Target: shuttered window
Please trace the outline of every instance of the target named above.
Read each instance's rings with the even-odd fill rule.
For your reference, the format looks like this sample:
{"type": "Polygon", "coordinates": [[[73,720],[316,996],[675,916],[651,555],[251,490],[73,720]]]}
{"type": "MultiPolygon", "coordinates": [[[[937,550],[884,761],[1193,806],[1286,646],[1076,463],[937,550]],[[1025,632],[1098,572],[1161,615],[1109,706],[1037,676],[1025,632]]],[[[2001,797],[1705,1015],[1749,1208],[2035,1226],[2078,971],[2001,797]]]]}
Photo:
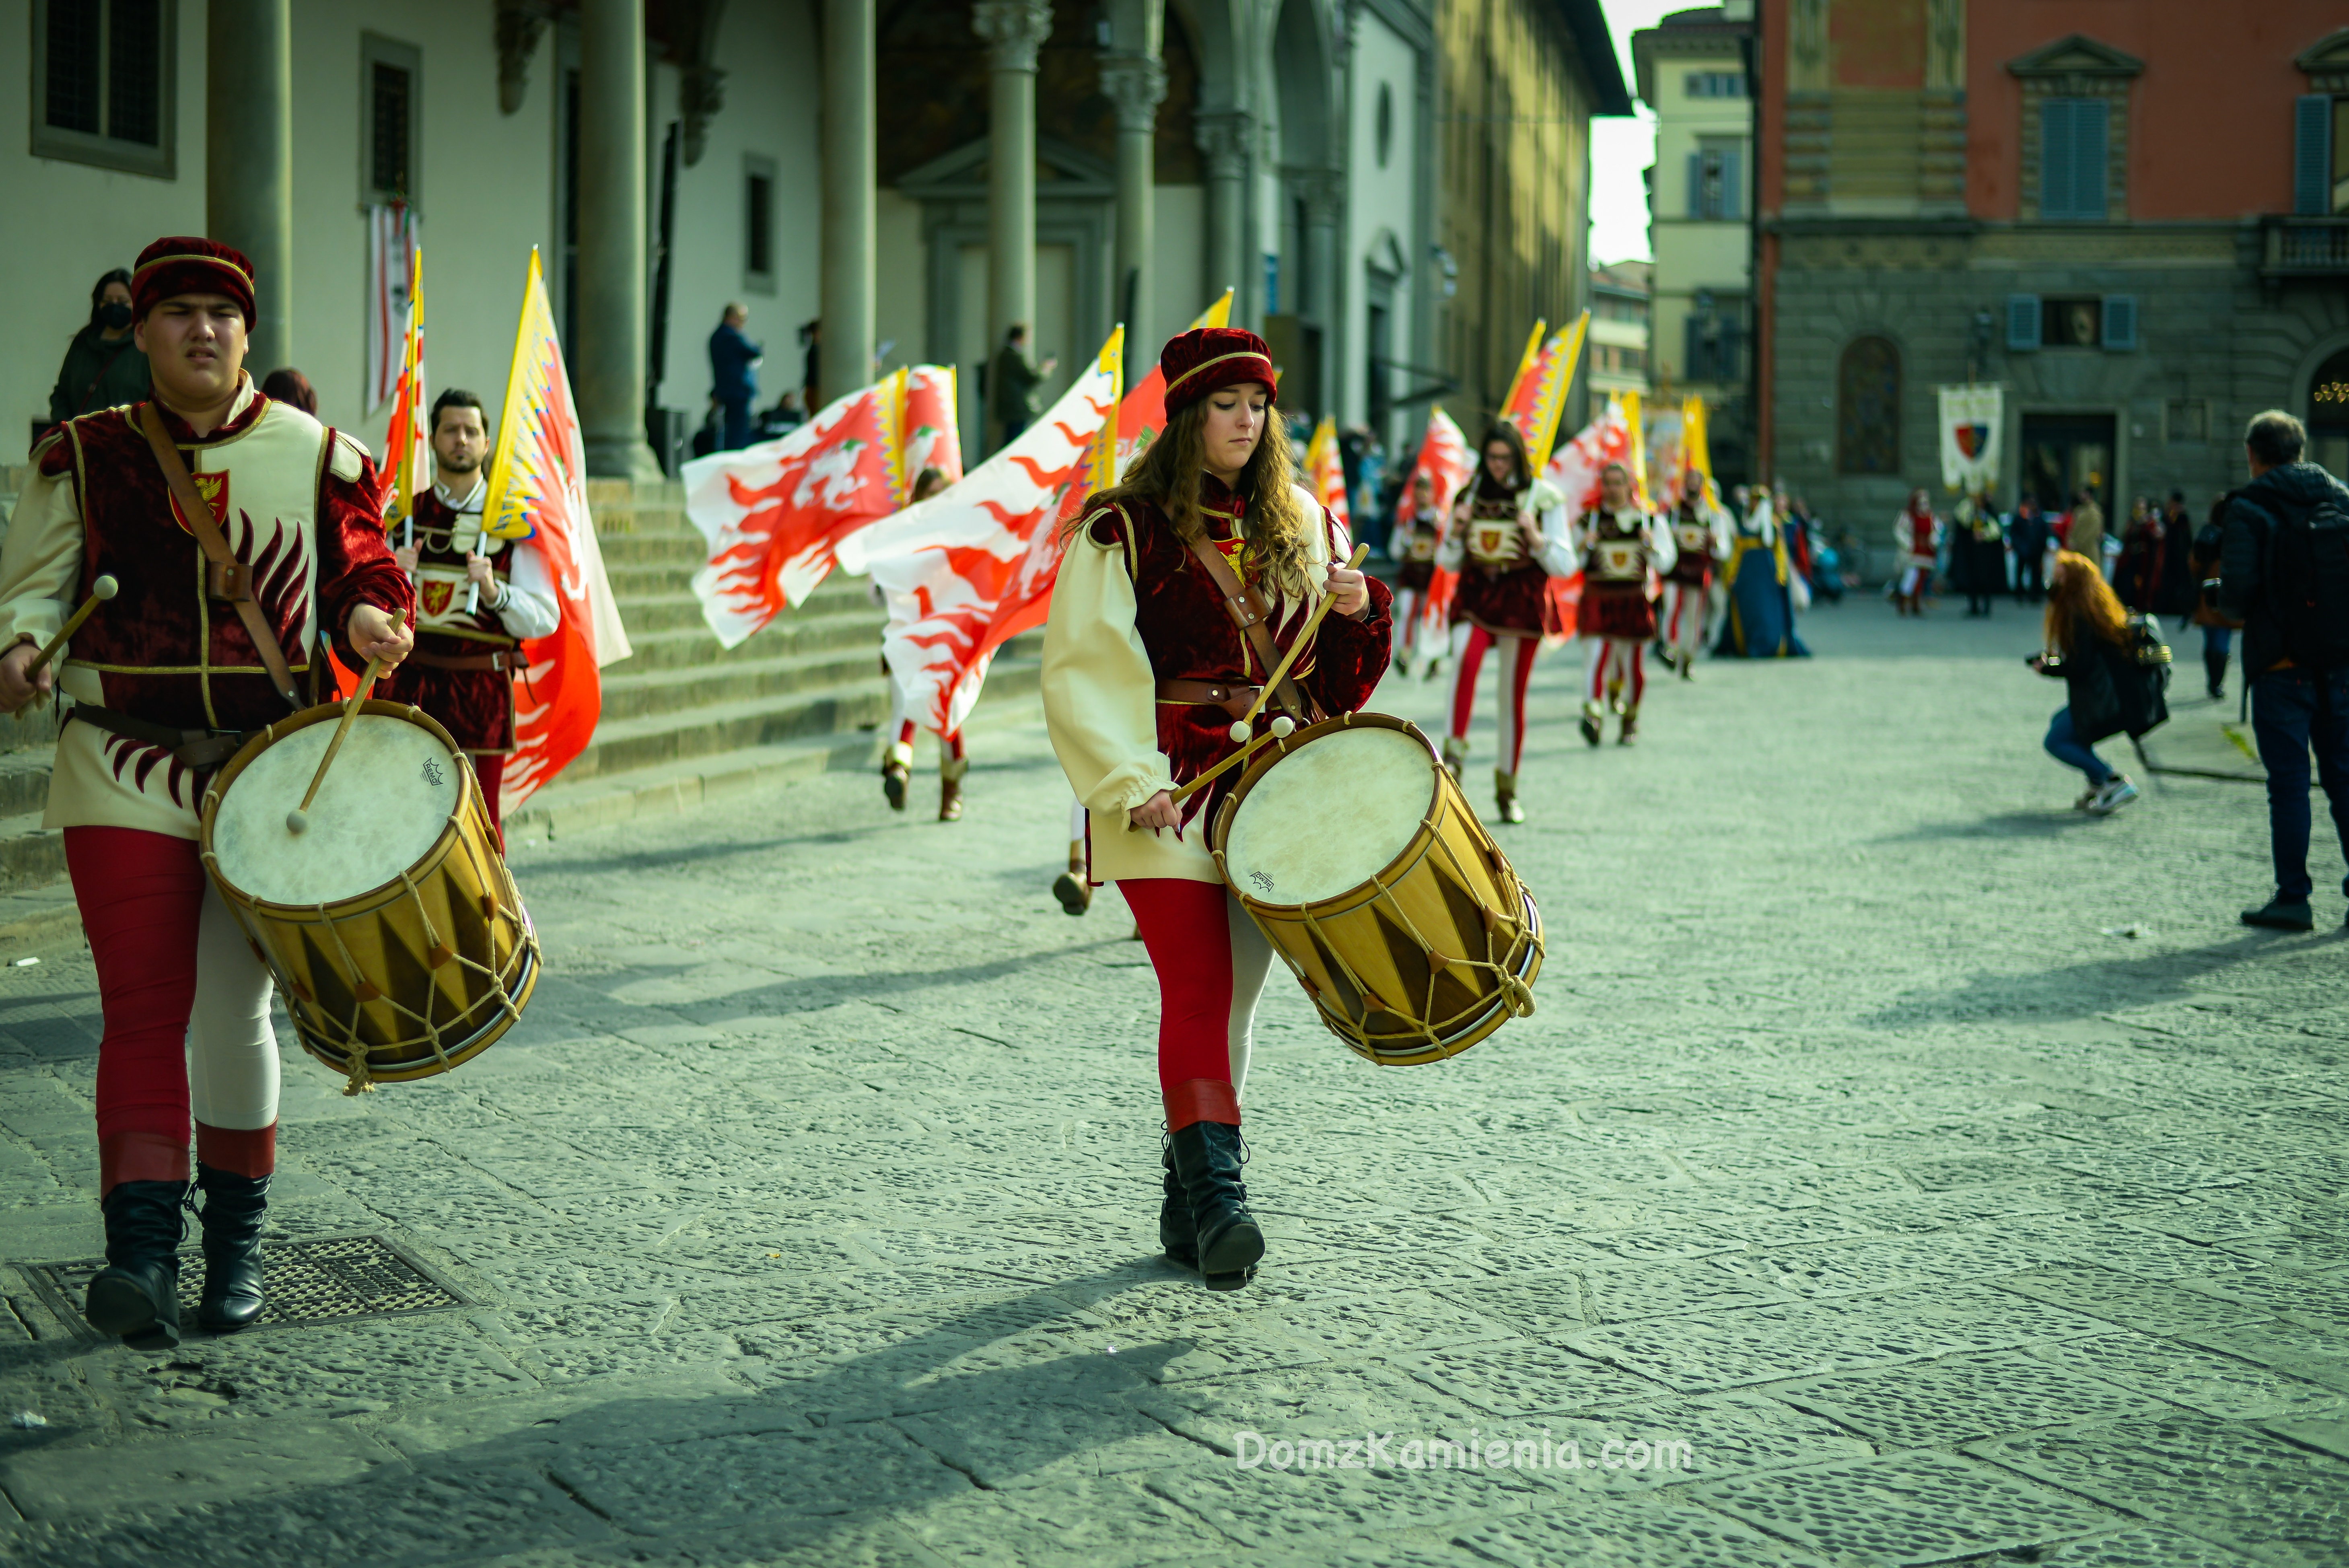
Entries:
{"type": "Polygon", "coordinates": [[[2084,98],[2047,98],[2041,103],[2040,181],[2039,215],[2044,221],[2102,222],[2107,217],[2107,163],[2111,106],[2106,99],[2084,98]]]}
{"type": "Polygon", "coordinates": [[[2037,350],[2042,345],[2042,299],[2036,294],[2015,294],[2008,296],[2006,311],[2006,346],[2011,351],[2037,350]]]}
{"type": "Polygon", "coordinates": [[[2108,351],[2133,351],[2138,347],[2137,303],[2134,296],[2109,295],[2103,298],[2101,315],[2101,346],[2108,351]]]}
{"type": "Polygon", "coordinates": [[[2334,172],[2331,167],[2333,138],[2334,101],[2329,94],[2300,95],[2295,103],[2293,153],[2293,192],[2295,214],[2312,216],[2332,212],[2334,172]]]}

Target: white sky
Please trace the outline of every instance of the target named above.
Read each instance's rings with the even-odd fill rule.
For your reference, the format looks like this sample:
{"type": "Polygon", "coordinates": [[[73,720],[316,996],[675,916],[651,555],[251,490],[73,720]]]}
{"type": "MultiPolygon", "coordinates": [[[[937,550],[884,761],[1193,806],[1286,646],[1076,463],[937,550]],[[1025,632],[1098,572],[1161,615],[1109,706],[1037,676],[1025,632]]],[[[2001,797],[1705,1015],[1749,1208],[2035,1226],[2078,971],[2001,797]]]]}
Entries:
{"type": "MultiPolygon", "coordinates": [[[[1597,119],[1592,121],[1592,171],[1590,257],[1594,263],[1653,259],[1648,233],[1649,212],[1642,172],[1654,161],[1655,116],[1635,95],[1636,119],[1597,119]]],[[[1703,5],[1706,0],[1601,0],[1627,87],[1637,94],[1629,39],[1634,31],[1656,26],[1665,15],[1703,5]]]]}

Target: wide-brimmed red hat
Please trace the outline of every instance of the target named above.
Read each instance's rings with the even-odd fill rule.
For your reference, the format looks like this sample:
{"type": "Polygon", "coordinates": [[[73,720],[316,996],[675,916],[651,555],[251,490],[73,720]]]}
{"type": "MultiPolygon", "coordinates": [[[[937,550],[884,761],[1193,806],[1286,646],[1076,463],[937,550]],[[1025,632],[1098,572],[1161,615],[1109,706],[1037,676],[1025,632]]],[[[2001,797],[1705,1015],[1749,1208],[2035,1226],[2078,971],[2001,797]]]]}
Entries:
{"type": "Polygon", "coordinates": [[[142,320],[157,304],[174,296],[195,294],[225,295],[237,304],[250,331],[255,321],[255,286],[253,264],[243,252],[204,238],[183,236],[160,238],[141,251],[131,278],[133,319],[142,320]]]}
{"type": "Polygon", "coordinates": [[[1263,383],[1272,402],[1278,399],[1277,379],[1267,343],[1257,335],[1245,329],[1211,327],[1190,330],[1170,340],[1161,352],[1161,369],[1165,382],[1164,407],[1169,415],[1222,387],[1250,381],[1263,383]]]}

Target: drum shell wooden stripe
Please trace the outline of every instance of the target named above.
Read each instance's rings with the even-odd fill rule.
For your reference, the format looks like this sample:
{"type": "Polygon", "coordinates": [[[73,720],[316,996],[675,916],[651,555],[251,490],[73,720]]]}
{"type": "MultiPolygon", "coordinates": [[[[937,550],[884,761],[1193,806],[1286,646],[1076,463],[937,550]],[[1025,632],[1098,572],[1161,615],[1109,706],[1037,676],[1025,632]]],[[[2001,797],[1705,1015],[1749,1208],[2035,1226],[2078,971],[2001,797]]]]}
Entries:
{"type": "Polygon", "coordinates": [[[1485,1039],[1522,1009],[1543,958],[1543,927],[1537,906],[1421,732],[1404,720],[1361,713],[1301,729],[1253,762],[1216,816],[1211,842],[1232,890],[1313,1000],[1326,1025],[1360,1055],[1382,1065],[1412,1065],[1444,1059],[1485,1039]],[[1411,735],[1430,758],[1430,799],[1417,831],[1382,871],[1345,892],[1299,903],[1268,903],[1233,879],[1225,856],[1240,803],[1282,758],[1319,737],[1347,727],[1387,727],[1411,735]]]}
{"type": "Polygon", "coordinates": [[[426,853],[397,877],[369,891],[320,905],[274,903],[248,894],[223,876],[212,850],[220,801],[262,749],[310,724],[339,720],[339,703],[305,710],[256,737],[224,767],[205,798],[199,841],[214,885],[272,974],[303,1047],[322,1063],[348,1075],[354,1052],[365,1055],[365,1078],[400,1082],[444,1072],[485,1050],[509,1029],[533,992],[541,962],[536,936],[503,860],[477,780],[447,731],[413,707],[370,699],[360,713],[393,716],[422,727],[448,748],[461,796],[458,808],[426,853]]]}

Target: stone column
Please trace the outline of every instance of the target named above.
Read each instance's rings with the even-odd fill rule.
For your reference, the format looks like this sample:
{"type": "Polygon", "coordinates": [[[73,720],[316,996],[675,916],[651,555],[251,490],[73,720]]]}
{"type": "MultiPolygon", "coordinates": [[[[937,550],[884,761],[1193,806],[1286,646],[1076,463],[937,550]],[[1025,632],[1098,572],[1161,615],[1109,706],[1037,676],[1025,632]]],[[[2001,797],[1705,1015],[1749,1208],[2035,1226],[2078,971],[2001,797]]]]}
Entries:
{"type": "Polygon", "coordinates": [[[1166,329],[1154,320],[1153,208],[1154,200],[1155,114],[1166,90],[1166,74],[1162,61],[1154,56],[1104,53],[1099,67],[1101,87],[1115,106],[1118,119],[1115,263],[1113,279],[1115,310],[1128,315],[1128,356],[1136,365],[1154,356],[1166,329]],[[1126,301],[1130,279],[1133,297],[1130,312],[1126,301]]]}
{"type": "Polygon", "coordinates": [[[823,226],[821,258],[821,397],[827,403],[864,385],[871,376],[875,334],[876,41],[874,0],[824,0],[822,157],[823,160],[823,226]]]}
{"type": "Polygon", "coordinates": [[[208,83],[206,99],[206,228],[210,237],[244,252],[255,268],[256,309],[246,364],[256,383],[275,368],[293,363],[293,268],[291,37],[290,0],[214,0],[207,8],[208,83]]]}
{"type": "Polygon", "coordinates": [[[1254,286],[1246,254],[1246,196],[1252,120],[1244,108],[1201,110],[1195,117],[1195,135],[1207,164],[1206,260],[1209,297],[1228,286],[1236,290],[1233,325],[1255,318],[1254,286]]]}
{"type": "Polygon", "coordinates": [[[1297,299],[1295,309],[1320,327],[1320,347],[1316,380],[1321,407],[1317,412],[1340,413],[1344,406],[1338,381],[1344,319],[1345,281],[1340,275],[1340,227],[1345,207],[1344,177],[1331,170],[1308,175],[1295,181],[1297,193],[1305,203],[1303,244],[1306,253],[1309,295],[1297,299]]]}
{"type": "Polygon", "coordinates": [[[647,338],[645,129],[646,119],[643,0],[582,0],[579,7],[580,84],[575,335],[569,360],[591,476],[657,480],[661,473],[645,436],[647,338]]]}
{"type": "Polygon", "coordinates": [[[1038,51],[1050,32],[1051,9],[1043,0],[978,0],[974,18],[975,31],[990,45],[991,79],[988,179],[989,239],[989,356],[1000,349],[1011,324],[1027,324],[1030,332],[1030,349],[1034,351],[1035,205],[1036,155],[1034,102],[1038,51]]]}

